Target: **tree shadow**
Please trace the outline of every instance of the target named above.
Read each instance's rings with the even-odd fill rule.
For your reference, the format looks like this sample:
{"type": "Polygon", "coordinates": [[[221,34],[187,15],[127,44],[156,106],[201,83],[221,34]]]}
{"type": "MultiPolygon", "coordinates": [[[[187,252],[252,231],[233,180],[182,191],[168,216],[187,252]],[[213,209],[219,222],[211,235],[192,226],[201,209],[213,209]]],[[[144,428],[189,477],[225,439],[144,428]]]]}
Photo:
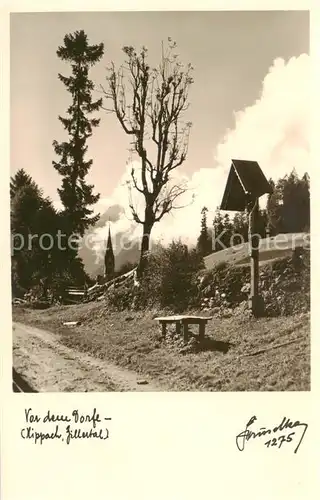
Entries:
{"type": "Polygon", "coordinates": [[[216,351],[221,352],[225,354],[229,351],[230,348],[235,346],[235,344],[227,341],[219,341],[209,337],[205,337],[203,340],[198,342],[195,346],[195,351],[197,352],[210,351],[216,351]]]}

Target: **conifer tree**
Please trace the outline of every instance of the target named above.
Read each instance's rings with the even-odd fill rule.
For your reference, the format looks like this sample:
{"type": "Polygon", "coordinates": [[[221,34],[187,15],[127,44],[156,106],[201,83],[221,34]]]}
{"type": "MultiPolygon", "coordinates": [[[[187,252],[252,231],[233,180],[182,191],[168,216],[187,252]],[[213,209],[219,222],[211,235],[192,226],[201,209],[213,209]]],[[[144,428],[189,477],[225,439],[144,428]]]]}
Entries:
{"type": "Polygon", "coordinates": [[[230,215],[226,212],[223,217],[223,223],[224,233],[222,237],[222,241],[225,247],[228,248],[231,246],[231,240],[233,233],[233,222],[230,218],[230,215]]]}
{"type": "Polygon", "coordinates": [[[204,257],[210,254],[212,250],[212,247],[211,240],[207,225],[207,214],[208,210],[207,207],[203,207],[201,211],[201,230],[200,235],[198,239],[197,246],[198,250],[202,257],[204,257]]]}
{"type": "Polygon", "coordinates": [[[273,236],[277,234],[282,231],[281,216],[281,195],[279,191],[278,187],[272,179],[268,180],[272,188],[272,193],[268,195],[267,208],[267,212],[268,224],[270,232],[270,236],[273,236]]]}
{"type": "Polygon", "coordinates": [[[248,221],[245,212],[237,212],[234,217],[233,220],[233,239],[232,241],[233,245],[241,244],[241,243],[249,241],[248,240],[248,221]]]}
{"type": "Polygon", "coordinates": [[[282,219],[283,231],[287,233],[294,232],[300,232],[306,230],[310,223],[310,202],[309,183],[307,173],[300,179],[295,170],[293,170],[290,174],[279,180],[278,187],[280,191],[282,199],[282,219]]]}
{"type": "Polygon", "coordinates": [[[281,232],[286,233],[308,231],[310,227],[310,192],[309,177],[307,173],[300,178],[294,170],[289,174],[279,179],[276,184],[271,181],[273,192],[268,198],[267,207],[267,216],[269,225],[271,228],[271,235],[275,235],[281,232]]]}
{"type": "MultiPolygon", "coordinates": [[[[57,228],[58,221],[56,212],[51,202],[48,198],[44,198],[42,190],[31,177],[22,168],[10,179],[11,209],[12,255],[13,289],[17,287],[28,289],[33,285],[36,279],[46,277],[48,268],[49,256],[50,252],[44,247],[48,244],[48,240],[42,245],[42,235],[52,235],[53,241],[57,228]]],[[[56,249],[53,247],[52,251],[56,253],[56,249]]]]}
{"type": "Polygon", "coordinates": [[[215,214],[215,216],[213,222],[213,230],[212,247],[212,251],[215,252],[224,249],[223,243],[224,229],[223,217],[219,208],[217,208],[215,214]]]}
{"type": "Polygon", "coordinates": [[[35,192],[38,188],[36,184],[33,180],[31,176],[23,169],[19,169],[14,176],[11,177],[10,182],[10,198],[12,199],[20,188],[27,186],[31,186],[34,188],[35,192]]]}
{"type": "Polygon", "coordinates": [[[54,167],[62,177],[62,187],[58,190],[61,201],[64,207],[63,215],[65,219],[66,231],[70,234],[74,233],[82,236],[87,228],[98,220],[100,216],[92,216],[93,210],[89,208],[97,202],[100,195],[93,193],[93,186],[86,183],[85,178],[92,164],[92,160],[85,160],[85,155],[87,151],[87,140],[92,134],[92,129],[99,125],[100,119],[90,117],[92,113],[98,111],[102,105],[102,99],[93,100],[92,95],[94,84],[89,78],[89,69],[102,58],[104,51],[104,44],[90,45],[87,36],[84,31],[77,31],[72,34],[67,34],[64,38],[64,45],[58,48],[57,55],[61,60],[71,64],[71,75],[67,77],[59,74],[59,78],[72,97],[72,102],[67,111],[67,117],[58,117],[68,134],[68,142],[53,142],[54,151],[61,159],[57,162],[53,162],[54,167]]]}

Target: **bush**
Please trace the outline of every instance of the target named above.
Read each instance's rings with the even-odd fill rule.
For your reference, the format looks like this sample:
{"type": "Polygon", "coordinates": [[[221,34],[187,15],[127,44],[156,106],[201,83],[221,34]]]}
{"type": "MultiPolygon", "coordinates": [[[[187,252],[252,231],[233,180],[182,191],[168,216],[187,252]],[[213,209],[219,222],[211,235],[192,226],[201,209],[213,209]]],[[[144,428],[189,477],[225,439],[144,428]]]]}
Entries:
{"type": "Polygon", "coordinates": [[[204,267],[203,260],[199,253],[194,249],[189,250],[187,246],[178,241],[173,241],[168,248],[158,247],[156,251],[148,256],[147,262],[144,274],[139,287],[135,287],[131,281],[122,285],[115,289],[108,291],[107,298],[109,305],[120,310],[131,308],[139,309],[154,308],[167,308],[174,312],[182,311],[194,305],[198,302],[198,296],[199,292],[196,279],[197,273],[204,267]]]}
{"type": "Polygon", "coordinates": [[[112,308],[121,311],[132,308],[132,306],[134,299],[134,293],[133,284],[131,280],[129,283],[125,283],[116,288],[112,285],[108,290],[106,296],[108,305],[112,308]]]}
{"type": "MultiPolygon", "coordinates": [[[[299,248],[293,251],[291,256],[277,260],[268,265],[263,266],[260,270],[260,279],[259,288],[265,304],[265,311],[267,315],[286,315],[309,310],[310,304],[310,251],[299,248]]],[[[249,266],[234,267],[221,263],[209,272],[202,273],[197,277],[200,284],[200,302],[210,303],[210,307],[225,305],[229,307],[237,306],[249,297],[250,289],[250,270],[249,266]]]]}
{"type": "Polygon", "coordinates": [[[261,288],[265,304],[265,308],[266,314],[271,316],[280,315],[288,315],[301,312],[307,312],[310,308],[310,251],[301,249],[296,249],[292,252],[292,256],[276,261],[268,271],[264,273],[261,288]]]}
{"type": "Polygon", "coordinates": [[[211,298],[211,302],[212,308],[226,303],[231,306],[239,304],[246,298],[246,294],[242,292],[243,286],[247,283],[250,278],[250,269],[247,267],[236,267],[222,262],[218,264],[211,270],[198,278],[200,283],[201,291],[201,298],[211,298]]]}
{"type": "MultiPolygon", "coordinates": [[[[203,271],[203,261],[198,252],[194,250],[190,250],[179,241],[173,243],[167,248],[158,248],[156,252],[149,256],[145,274],[139,287],[134,286],[133,279],[107,291],[107,301],[110,306],[119,310],[132,309],[166,309],[175,313],[182,312],[187,309],[196,308],[202,305],[211,308],[224,306],[234,308],[248,300],[250,292],[250,266],[232,266],[222,262],[209,271],[203,271]]],[[[287,315],[310,310],[310,254],[309,250],[295,249],[290,257],[283,258],[263,266],[260,270],[260,279],[259,288],[265,304],[265,311],[267,315],[287,315]]]]}
{"type": "Polygon", "coordinates": [[[189,250],[187,246],[178,241],[173,241],[168,248],[159,248],[156,253],[149,256],[145,274],[140,287],[137,298],[137,303],[143,307],[156,307],[167,308],[175,312],[180,312],[193,305],[197,302],[198,290],[196,279],[197,272],[204,267],[203,260],[199,253],[194,249],[189,250]]]}
{"type": "Polygon", "coordinates": [[[21,286],[19,278],[17,272],[14,270],[12,270],[11,278],[12,296],[13,298],[17,297],[18,298],[23,298],[27,290],[21,286]]]}

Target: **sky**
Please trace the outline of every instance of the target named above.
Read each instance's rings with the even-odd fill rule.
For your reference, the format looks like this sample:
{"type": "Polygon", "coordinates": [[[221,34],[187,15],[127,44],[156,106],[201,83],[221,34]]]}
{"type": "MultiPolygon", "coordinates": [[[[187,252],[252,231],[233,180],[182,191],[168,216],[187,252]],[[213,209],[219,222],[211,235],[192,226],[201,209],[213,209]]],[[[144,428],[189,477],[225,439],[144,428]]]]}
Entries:
{"type": "MultiPolygon", "coordinates": [[[[70,102],[68,94],[58,77],[58,72],[68,75],[68,65],[57,58],[56,51],[66,33],[82,29],[87,33],[90,43],[105,43],[104,59],[92,69],[91,76],[97,86],[105,84],[106,66],[113,60],[118,67],[123,61],[123,54],[121,50],[124,45],[147,46],[151,64],[157,64],[161,54],[161,42],[169,37],[175,39],[180,61],[194,65],[194,83],[190,92],[190,107],[186,118],[193,123],[190,137],[187,161],[174,173],[178,181],[184,179],[190,188],[181,203],[188,206],[165,217],[155,230],[154,235],[165,242],[180,236],[186,241],[194,242],[199,232],[201,207],[206,205],[212,215],[221,201],[231,158],[257,160],[267,177],[275,178],[290,172],[294,166],[300,174],[308,170],[309,152],[308,138],[309,128],[309,17],[307,12],[299,11],[179,12],[28,13],[11,15],[11,173],[23,167],[59,207],[57,189],[61,183],[61,178],[52,166],[52,160],[57,160],[52,145],[54,139],[59,141],[66,138],[58,114],[63,116],[70,102]],[[191,193],[196,195],[193,204],[190,200],[191,193]]],[[[133,234],[139,234],[131,225],[126,184],[129,168],[129,141],[114,115],[100,111],[101,122],[89,142],[88,157],[93,158],[93,165],[87,178],[102,196],[96,210],[104,211],[111,205],[117,203],[124,207],[123,215],[113,228],[113,232],[131,230],[133,234]]],[[[107,228],[99,228],[98,233],[104,236],[107,228]]]]}

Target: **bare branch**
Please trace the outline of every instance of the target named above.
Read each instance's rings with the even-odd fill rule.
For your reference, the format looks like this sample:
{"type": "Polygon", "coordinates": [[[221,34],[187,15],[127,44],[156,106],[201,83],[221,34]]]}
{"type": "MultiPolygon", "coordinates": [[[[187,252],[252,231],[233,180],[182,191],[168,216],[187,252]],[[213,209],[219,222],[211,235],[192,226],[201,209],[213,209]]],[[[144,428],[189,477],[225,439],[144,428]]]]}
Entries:
{"type": "Polygon", "coordinates": [[[157,68],[151,68],[148,64],[147,50],[144,46],[139,52],[129,46],[124,47],[123,51],[126,57],[124,64],[117,69],[112,62],[107,71],[107,90],[101,87],[105,99],[113,104],[104,108],[109,113],[114,113],[123,130],[132,137],[133,150],[141,160],[141,169],[131,171],[131,187],[144,197],[145,205],[145,215],[143,221],[139,216],[132,202],[132,193],[129,194],[130,208],[136,222],[147,226],[150,232],[154,223],[160,221],[163,216],[177,207],[176,201],[186,190],[186,186],[176,185],[169,187],[171,180],[171,175],[174,170],[183,164],[187,157],[190,128],[190,123],[184,123],[182,119],[189,106],[188,97],[189,88],[193,82],[191,75],[192,69],[191,65],[183,66],[175,53],[176,44],[169,38],[167,46],[162,45],[162,53],[160,62],[157,68]]]}
{"type": "Polygon", "coordinates": [[[131,173],[131,179],[132,177],[133,184],[136,190],[143,194],[144,192],[145,191],[141,188],[139,188],[137,181],[135,177],[134,170],[134,168],[132,168],[131,173]]]}

